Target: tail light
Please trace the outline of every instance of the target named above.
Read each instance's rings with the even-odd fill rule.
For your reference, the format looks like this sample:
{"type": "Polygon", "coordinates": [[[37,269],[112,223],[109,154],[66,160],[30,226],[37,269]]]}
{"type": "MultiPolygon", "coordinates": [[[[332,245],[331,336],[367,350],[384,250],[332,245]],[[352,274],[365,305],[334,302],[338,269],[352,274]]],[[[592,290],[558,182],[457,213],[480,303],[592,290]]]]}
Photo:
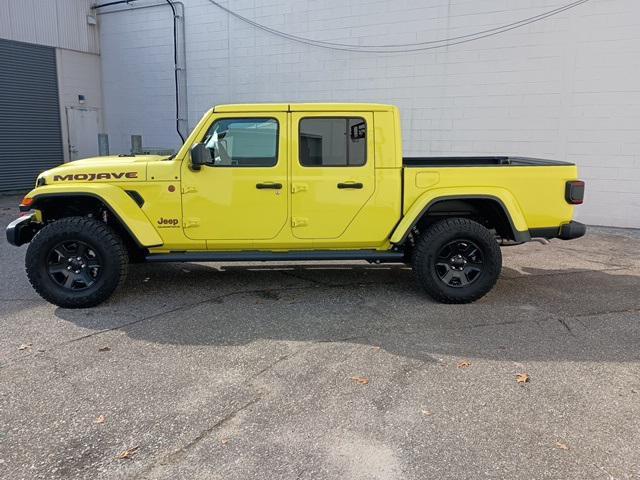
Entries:
{"type": "Polygon", "coordinates": [[[585,181],[576,180],[574,181],[567,181],[565,189],[565,200],[570,204],[582,204],[584,197],[585,181]]]}

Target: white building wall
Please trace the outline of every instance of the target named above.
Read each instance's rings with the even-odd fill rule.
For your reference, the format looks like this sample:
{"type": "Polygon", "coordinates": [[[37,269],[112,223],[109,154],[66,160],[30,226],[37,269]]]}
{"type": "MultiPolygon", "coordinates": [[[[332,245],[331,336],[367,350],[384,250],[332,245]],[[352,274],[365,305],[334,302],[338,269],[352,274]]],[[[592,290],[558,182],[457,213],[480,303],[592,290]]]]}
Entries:
{"type": "MultiPolygon", "coordinates": [[[[588,181],[586,204],[578,209],[578,219],[593,224],[640,227],[640,3],[636,0],[594,0],[558,16],[482,40],[429,51],[398,54],[381,54],[335,51],[301,44],[266,33],[227,15],[207,0],[189,0],[185,4],[189,122],[192,127],[205,110],[219,103],[281,101],[352,101],[396,103],[402,110],[405,155],[457,155],[490,154],[521,155],[570,160],[580,165],[581,177],[588,181]]],[[[229,8],[264,25],[304,37],[352,44],[411,43],[464,35],[520,20],[565,5],[569,0],[433,0],[428,2],[373,0],[323,0],[219,0],[229,8]]],[[[112,146],[127,152],[130,134],[144,134],[146,145],[177,147],[174,122],[171,17],[167,6],[100,16],[107,132],[112,134],[112,146]]]]}
{"type": "Polygon", "coordinates": [[[137,5],[159,5],[151,8],[120,8],[105,9],[99,17],[101,40],[109,46],[101,52],[105,106],[105,127],[109,137],[111,153],[128,153],[131,149],[131,135],[142,135],[145,147],[175,147],[181,143],[175,129],[175,105],[173,45],[173,20],[171,10],[165,2],[137,2],[137,5]]]}

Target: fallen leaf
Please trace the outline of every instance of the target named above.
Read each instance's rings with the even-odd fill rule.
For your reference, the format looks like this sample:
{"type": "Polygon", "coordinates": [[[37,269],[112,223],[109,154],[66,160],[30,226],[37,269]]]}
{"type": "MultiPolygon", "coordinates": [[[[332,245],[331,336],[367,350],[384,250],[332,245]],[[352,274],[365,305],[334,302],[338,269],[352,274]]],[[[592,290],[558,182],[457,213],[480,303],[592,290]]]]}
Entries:
{"type": "Polygon", "coordinates": [[[32,347],[32,343],[24,343],[26,344],[21,344],[18,348],[18,350],[23,351],[31,348],[32,347]]]}
{"type": "Polygon", "coordinates": [[[519,384],[523,384],[529,382],[529,375],[526,373],[518,373],[520,374],[516,374],[516,382],[519,384]]]}
{"type": "Polygon", "coordinates": [[[461,369],[470,367],[472,365],[470,361],[466,360],[464,360],[457,363],[457,368],[461,369]]]}
{"type": "Polygon", "coordinates": [[[99,415],[94,421],[94,423],[98,424],[102,424],[105,423],[106,419],[107,418],[103,415],[99,415]]]}
{"type": "Polygon", "coordinates": [[[224,445],[228,443],[229,441],[229,439],[227,438],[223,438],[222,440],[221,438],[221,443],[224,445]]]}
{"type": "Polygon", "coordinates": [[[365,377],[357,376],[353,376],[355,377],[351,377],[354,382],[360,385],[365,385],[369,383],[369,379],[365,377]]]}
{"type": "Polygon", "coordinates": [[[556,442],[557,449],[558,448],[563,450],[567,450],[570,448],[567,445],[561,442],[556,442]]]}
{"type": "Polygon", "coordinates": [[[116,455],[115,459],[131,459],[137,452],[139,448],[139,446],[135,446],[127,449],[123,451],[116,455]]]}
{"type": "Polygon", "coordinates": [[[100,347],[98,350],[98,352],[107,352],[111,350],[112,349],[108,346],[103,346],[105,347],[100,347]]]}
{"type": "Polygon", "coordinates": [[[422,410],[422,414],[426,416],[431,416],[433,413],[429,410],[422,410]]]}

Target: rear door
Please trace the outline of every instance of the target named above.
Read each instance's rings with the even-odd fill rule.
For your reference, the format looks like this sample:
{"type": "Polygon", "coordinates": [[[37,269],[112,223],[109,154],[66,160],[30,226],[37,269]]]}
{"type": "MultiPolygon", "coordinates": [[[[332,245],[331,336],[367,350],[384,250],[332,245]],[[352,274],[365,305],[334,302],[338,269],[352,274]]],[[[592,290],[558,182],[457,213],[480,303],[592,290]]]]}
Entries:
{"type": "Polygon", "coordinates": [[[373,125],[373,115],[368,112],[358,112],[352,115],[338,116],[317,112],[292,112],[292,186],[292,230],[295,237],[303,239],[336,239],[342,235],[375,191],[375,172],[373,154],[373,144],[368,127],[373,125]]]}

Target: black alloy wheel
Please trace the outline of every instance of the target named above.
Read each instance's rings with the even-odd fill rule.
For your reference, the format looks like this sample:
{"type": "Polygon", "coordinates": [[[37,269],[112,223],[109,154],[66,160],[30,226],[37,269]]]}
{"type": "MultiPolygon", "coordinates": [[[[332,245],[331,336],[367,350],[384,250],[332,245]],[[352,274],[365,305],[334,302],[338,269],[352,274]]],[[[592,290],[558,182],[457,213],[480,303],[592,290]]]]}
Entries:
{"type": "Polygon", "coordinates": [[[449,287],[460,288],[468,286],[480,278],[483,271],[483,260],[482,251],[475,243],[465,239],[460,239],[448,243],[439,250],[435,266],[436,272],[440,280],[449,287]]]}
{"type": "Polygon", "coordinates": [[[85,242],[77,240],[70,240],[61,242],[50,250],[47,261],[47,271],[51,279],[58,285],[63,288],[75,291],[85,290],[93,285],[98,281],[103,269],[102,261],[95,249],[85,242]]]}

